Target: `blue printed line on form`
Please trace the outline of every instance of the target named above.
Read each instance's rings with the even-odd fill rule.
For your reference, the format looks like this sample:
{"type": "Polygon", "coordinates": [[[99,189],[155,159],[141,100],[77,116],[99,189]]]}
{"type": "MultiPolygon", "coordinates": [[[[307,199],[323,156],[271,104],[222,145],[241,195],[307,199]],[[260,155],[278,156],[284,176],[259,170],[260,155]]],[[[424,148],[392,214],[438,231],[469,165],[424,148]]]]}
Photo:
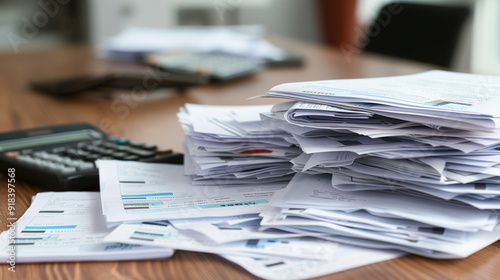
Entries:
{"type": "Polygon", "coordinates": [[[129,195],[121,195],[122,198],[140,197],[156,196],[169,195],[173,195],[173,193],[172,192],[169,192],[165,193],[157,193],[145,194],[129,195]]]}
{"type": "Polygon", "coordinates": [[[62,226],[27,226],[23,229],[66,229],[75,228],[78,226],[76,225],[64,225],[62,226]]]}

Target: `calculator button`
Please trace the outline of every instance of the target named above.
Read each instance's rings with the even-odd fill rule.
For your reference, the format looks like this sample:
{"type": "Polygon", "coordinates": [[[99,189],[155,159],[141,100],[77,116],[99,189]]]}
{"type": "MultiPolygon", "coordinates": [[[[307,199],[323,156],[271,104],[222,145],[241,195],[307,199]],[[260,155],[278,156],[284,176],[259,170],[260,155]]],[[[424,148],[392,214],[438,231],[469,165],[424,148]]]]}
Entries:
{"type": "Polygon", "coordinates": [[[33,155],[39,158],[45,158],[49,155],[51,155],[48,152],[44,151],[36,151],[38,152],[34,152],[33,155]]]}
{"type": "Polygon", "coordinates": [[[68,156],[73,158],[74,157],[80,157],[82,153],[88,153],[82,150],[72,149],[67,149],[61,153],[61,155],[68,156]]]}
{"type": "Polygon", "coordinates": [[[85,151],[86,150],[90,152],[107,156],[110,156],[114,151],[110,149],[100,147],[92,146],[87,146],[89,147],[85,147],[85,151]]]}
{"type": "Polygon", "coordinates": [[[64,164],[67,158],[66,157],[62,157],[57,155],[54,155],[50,154],[43,157],[43,159],[48,160],[59,163],[64,164]]]}
{"type": "Polygon", "coordinates": [[[115,150],[120,148],[121,147],[123,146],[117,144],[113,142],[105,142],[101,144],[101,146],[106,148],[115,150]]]}
{"type": "Polygon", "coordinates": [[[115,152],[111,154],[112,157],[118,159],[122,159],[130,154],[123,152],[115,152]]]}
{"type": "Polygon", "coordinates": [[[27,155],[24,155],[17,157],[17,159],[28,164],[37,165],[41,165],[39,164],[44,162],[43,161],[39,159],[37,159],[27,155]]]}
{"type": "Polygon", "coordinates": [[[130,142],[129,145],[136,148],[141,148],[144,144],[145,143],[139,142],[130,142]]]}
{"type": "Polygon", "coordinates": [[[93,163],[80,160],[75,160],[69,164],[67,164],[71,167],[73,167],[79,170],[83,170],[92,169],[94,168],[94,164],[93,163]]]}
{"type": "Polygon", "coordinates": [[[129,143],[128,139],[124,138],[117,138],[119,139],[115,139],[115,143],[119,145],[125,145],[129,143]]]}
{"type": "Polygon", "coordinates": [[[111,156],[114,152],[114,150],[110,149],[103,148],[99,148],[95,150],[97,151],[96,152],[104,155],[111,156]]]}
{"type": "Polygon", "coordinates": [[[69,165],[73,162],[73,159],[66,157],[62,158],[58,161],[58,162],[62,164],[69,165]]]}
{"type": "Polygon", "coordinates": [[[63,173],[67,173],[76,172],[77,169],[74,167],[64,167],[62,170],[63,173]]]}
{"type": "Polygon", "coordinates": [[[157,147],[156,145],[151,145],[145,144],[143,147],[143,149],[147,150],[154,151],[158,148],[157,147]]]}
{"type": "MultiPolygon", "coordinates": [[[[96,154],[94,154],[86,152],[81,151],[83,152],[77,154],[77,155],[70,157],[73,159],[87,160],[89,158],[96,154]]],[[[96,156],[97,159],[100,156],[96,156]]]]}
{"type": "Polygon", "coordinates": [[[83,145],[79,147],[81,149],[85,151],[93,151],[94,147],[94,146],[87,145],[83,145]]]}
{"type": "Polygon", "coordinates": [[[3,154],[5,158],[12,159],[16,158],[21,155],[19,151],[9,151],[11,152],[6,152],[3,154]]]}
{"type": "Polygon", "coordinates": [[[95,167],[93,163],[88,162],[84,162],[84,163],[78,166],[78,170],[85,170],[94,169],[94,167],[95,167]]]}
{"type": "Polygon", "coordinates": [[[36,158],[32,158],[31,163],[35,164],[33,165],[41,166],[45,165],[46,161],[41,159],[36,158]]]}
{"type": "Polygon", "coordinates": [[[99,159],[104,160],[115,160],[115,159],[111,157],[105,156],[106,157],[102,157],[99,159]]]}
{"type": "Polygon", "coordinates": [[[136,142],[134,143],[130,143],[130,145],[134,147],[139,149],[152,151],[156,150],[157,146],[155,145],[150,145],[140,142],[136,142]]]}
{"type": "Polygon", "coordinates": [[[90,152],[95,152],[98,148],[94,146],[86,146],[82,147],[83,149],[84,150],[90,152]]]}
{"type": "Polygon", "coordinates": [[[26,155],[21,155],[16,158],[18,161],[27,162],[31,159],[31,157],[26,155]]]}
{"type": "Polygon", "coordinates": [[[151,157],[155,155],[156,154],[155,151],[150,151],[135,149],[129,149],[129,152],[142,158],[151,157]]]}
{"type": "Polygon", "coordinates": [[[81,164],[85,163],[85,161],[79,160],[73,160],[67,164],[68,166],[77,167],[81,164]]]}
{"type": "Polygon", "coordinates": [[[126,145],[118,145],[115,149],[115,150],[120,151],[122,151],[127,152],[130,148],[130,146],[126,145]]]}
{"type": "Polygon", "coordinates": [[[62,164],[50,162],[42,162],[39,164],[39,168],[40,167],[51,170],[58,172],[63,172],[63,171],[66,166],[62,164]]]}
{"type": "Polygon", "coordinates": [[[88,161],[92,161],[92,162],[101,158],[101,156],[97,154],[88,153],[88,154],[82,157],[83,160],[88,161]]]}
{"type": "Polygon", "coordinates": [[[52,154],[48,154],[44,156],[43,159],[46,160],[54,161],[58,161],[60,157],[57,155],[52,154]]]}
{"type": "Polygon", "coordinates": [[[131,161],[135,161],[140,159],[139,156],[135,155],[129,155],[125,157],[124,156],[123,160],[131,161]]]}

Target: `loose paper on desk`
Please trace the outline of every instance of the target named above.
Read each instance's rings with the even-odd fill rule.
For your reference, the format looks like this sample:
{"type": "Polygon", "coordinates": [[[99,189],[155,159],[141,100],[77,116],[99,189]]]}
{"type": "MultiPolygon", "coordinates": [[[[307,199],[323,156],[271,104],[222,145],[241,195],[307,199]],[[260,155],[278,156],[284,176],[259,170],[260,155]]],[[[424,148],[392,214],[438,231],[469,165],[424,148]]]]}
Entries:
{"type": "Polygon", "coordinates": [[[181,232],[168,223],[163,221],[157,222],[150,222],[139,224],[121,224],[104,239],[109,242],[120,242],[130,244],[146,245],[164,247],[174,249],[203,252],[210,253],[257,257],[280,257],[317,260],[327,260],[333,257],[338,246],[337,242],[332,242],[312,237],[265,238],[236,241],[220,244],[216,243],[201,235],[197,235],[195,238],[181,232]]]}
{"type": "Polygon", "coordinates": [[[9,260],[9,252],[15,251],[15,262],[21,262],[88,261],[101,261],[147,259],[165,258],[169,257],[175,252],[171,249],[148,246],[139,246],[120,243],[103,243],[104,237],[110,233],[111,229],[107,228],[101,212],[99,192],[48,192],[37,194],[28,210],[9,230],[2,233],[0,237],[0,260],[4,262],[9,260]]]}
{"type": "Polygon", "coordinates": [[[220,255],[223,257],[241,266],[254,275],[263,279],[282,280],[295,280],[312,278],[334,273],[345,270],[391,259],[405,255],[403,252],[392,250],[379,250],[363,248],[344,244],[339,244],[337,249],[330,259],[326,260],[295,259],[289,258],[255,258],[230,255],[220,255]]]}
{"type": "MultiPolygon", "coordinates": [[[[391,259],[404,255],[404,252],[391,250],[376,250],[341,244],[334,242],[325,242],[315,238],[290,238],[290,233],[280,232],[272,233],[268,232],[267,237],[275,236],[272,238],[264,238],[265,232],[250,239],[220,244],[212,242],[213,237],[208,238],[205,234],[221,234],[204,232],[193,237],[173,227],[171,222],[164,221],[159,221],[140,224],[121,224],[105,239],[109,241],[117,241],[134,244],[145,244],[180,249],[216,253],[227,259],[236,263],[255,275],[267,279],[306,279],[360,266],[391,259]]],[[[200,218],[192,219],[196,226],[204,220],[215,222],[225,221],[224,229],[236,222],[234,229],[243,229],[254,226],[246,222],[255,220],[255,215],[246,215],[206,219],[200,218]]],[[[175,224],[187,227],[187,221],[177,221],[175,224]]]]}
{"type": "Polygon", "coordinates": [[[197,237],[203,236],[203,238],[219,244],[245,240],[260,239],[285,238],[305,236],[302,234],[286,232],[279,230],[270,229],[261,231],[260,222],[262,218],[257,214],[250,214],[248,215],[241,215],[222,217],[196,218],[188,219],[172,219],[168,221],[178,230],[187,235],[194,235],[197,237]]]}
{"type": "Polygon", "coordinates": [[[153,221],[180,218],[188,218],[235,215],[259,213],[268,203],[275,191],[283,188],[286,184],[282,183],[236,186],[219,185],[215,186],[193,186],[190,179],[183,175],[183,165],[158,164],[139,162],[131,162],[102,160],[97,162],[99,169],[102,206],[108,225],[115,225],[122,222],[132,222],[153,221]]]}

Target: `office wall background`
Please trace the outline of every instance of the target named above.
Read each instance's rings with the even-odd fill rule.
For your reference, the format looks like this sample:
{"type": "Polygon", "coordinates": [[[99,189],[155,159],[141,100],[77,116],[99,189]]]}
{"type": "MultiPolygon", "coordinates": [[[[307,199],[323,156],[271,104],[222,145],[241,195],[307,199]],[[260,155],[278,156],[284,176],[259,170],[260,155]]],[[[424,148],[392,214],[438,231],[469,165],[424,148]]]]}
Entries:
{"type": "MultiPolygon", "coordinates": [[[[315,42],[325,42],[321,22],[319,18],[318,3],[322,0],[199,0],[78,0],[60,1],[57,13],[48,15],[46,23],[40,15],[46,10],[39,4],[45,1],[21,0],[0,0],[0,51],[13,51],[11,33],[19,34],[27,23],[39,23],[35,27],[38,31],[22,45],[21,51],[58,45],[66,42],[84,41],[99,42],[129,26],[157,27],[164,28],[179,25],[262,24],[270,34],[315,42]]],[[[494,0],[411,0],[411,2],[427,2],[443,4],[465,4],[473,7],[473,16],[466,28],[455,61],[454,69],[458,71],[496,74],[500,74],[500,1],[494,0]]],[[[372,19],[379,7],[392,0],[357,0],[356,18],[360,24],[364,24],[372,19]]]]}

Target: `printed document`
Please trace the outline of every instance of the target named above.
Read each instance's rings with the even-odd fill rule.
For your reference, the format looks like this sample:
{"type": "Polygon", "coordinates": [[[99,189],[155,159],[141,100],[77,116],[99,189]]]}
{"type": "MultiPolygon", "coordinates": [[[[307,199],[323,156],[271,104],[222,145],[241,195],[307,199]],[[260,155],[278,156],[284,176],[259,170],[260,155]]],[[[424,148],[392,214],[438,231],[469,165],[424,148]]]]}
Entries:
{"type": "Polygon", "coordinates": [[[119,243],[106,243],[102,240],[112,231],[106,227],[100,206],[99,192],[47,192],[37,194],[32,204],[22,217],[16,222],[14,227],[10,227],[13,231],[5,231],[0,236],[0,260],[4,261],[8,260],[10,251],[15,253],[16,262],[48,262],[126,260],[164,258],[170,257],[175,252],[171,249],[148,246],[141,246],[119,243]]]}
{"type": "Polygon", "coordinates": [[[231,255],[220,255],[223,257],[241,266],[254,275],[263,279],[284,280],[299,280],[317,277],[361,266],[396,258],[405,255],[406,253],[394,250],[377,250],[342,244],[339,244],[338,248],[330,259],[326,260],[295,259],[289,258],[255,258],[231,255]]]}
{"type": "Polygon", "coordinates": [[[201,185],[193,186],[189,177],[183,174],[184,166],[180,165],[106,160],[97,162],[99,169],[102,206],[108,225],[115,225],[122,222],[134,222],[151,221],[182,218],[190,218],[249,214],[259,213],[269,202],[275,191],[284,188],[287,183],[277,183],[237,186],[220,184],[220,185],[203,186],[201,185]]]}
{"type": "Polygon", "coordinates": [[[274,256],[303,259],[313,259],[326,260],[333,257],[338,246],[337,243],[312,237],[280,238],[271,238],[251,239],[218,244],[200,236],[194,238],[179,231],[167,222],[161,221],[138,224],[121,224],[111,233],[104,239],[109,242],[121,242],[131,244],[157,246],[173,249],[185,250],[221,254],[228,254],[244,256],[261,257],[269,257],[274,256]]]}

